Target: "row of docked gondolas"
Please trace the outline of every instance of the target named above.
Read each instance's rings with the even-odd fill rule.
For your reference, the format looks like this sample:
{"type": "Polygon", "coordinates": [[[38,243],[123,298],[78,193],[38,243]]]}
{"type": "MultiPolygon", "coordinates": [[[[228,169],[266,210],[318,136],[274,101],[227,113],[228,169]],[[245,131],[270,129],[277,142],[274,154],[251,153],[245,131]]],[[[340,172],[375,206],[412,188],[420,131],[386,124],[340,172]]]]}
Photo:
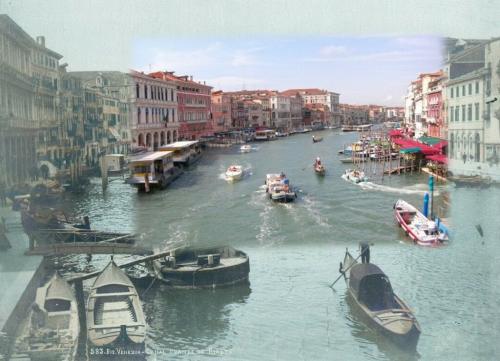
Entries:
{"type": "MultiPolygon", "coordinates": [[[[86,307],[86,329],[87,333],[86,348],[87,355],[92,359],[116,357],[121,360],[130,357],[144,357],[147,325],[135,283],[140,282],[140,278],[131,277],[127,274],[134,274],[133,270],[123,271],[112,259],[95,279],[90,289],[86,307]]],[[[71,360],[75,358],[80,334],[80,324],[76,297],[70,285],[56,273],[45,285],[37,289],[35,301],[32,306],[26,323],[23,327],[16,342],[13,360],[71,360]]],[[[205,249],[198,249],[186,247],[162,253],[163,257],[152,261],[152,265],[148,270],[150,274],[169,286],[186,288],[203,287],[218,287],[248,282],[249,268],[249,258],[245,253],[228,246],[205,249]]]]}

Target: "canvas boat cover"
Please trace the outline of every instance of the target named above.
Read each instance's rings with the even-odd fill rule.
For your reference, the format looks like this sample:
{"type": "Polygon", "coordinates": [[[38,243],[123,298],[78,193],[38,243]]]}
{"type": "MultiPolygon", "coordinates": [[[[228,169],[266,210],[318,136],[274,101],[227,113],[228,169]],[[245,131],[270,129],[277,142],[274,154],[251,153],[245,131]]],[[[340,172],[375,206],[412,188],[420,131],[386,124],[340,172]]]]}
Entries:
{"type": "Polygon", "coordinates": [[[50,283],[47,289],[46,294],[46,300],[62,300],[73,301],[75,298],[73,294],[72,290],[68,283],[60,276],[56,273],[49,282],[50,283]]]}
{"type": "Polygon", "coordinates": [[[91,289],[96,289],[108,285],[121,285],[129,287],[134,287],[131,281],[127,275],[112,261],[111,261],[96,279],[91,289]]]}

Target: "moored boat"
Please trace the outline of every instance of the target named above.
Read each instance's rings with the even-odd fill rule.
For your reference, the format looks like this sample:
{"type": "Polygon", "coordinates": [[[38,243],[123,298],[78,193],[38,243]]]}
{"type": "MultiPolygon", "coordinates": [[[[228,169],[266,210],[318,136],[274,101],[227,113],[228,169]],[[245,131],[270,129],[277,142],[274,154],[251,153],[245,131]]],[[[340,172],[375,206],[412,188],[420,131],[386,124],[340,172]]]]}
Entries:
{"type": "Polygon", "coordinates": [[[266,191],[268,194],[270,199],[277,202],[283,202],[285,203],[294,201],[297,197],[296,193],[291,186],[288,179],[284,173],[279,174],[267,174],[265,183],[266,185],[266,191]]]}
{"type": "Polygon", "coordinates": [[[368,181],[368,178],[363,171],[359,170],[347,169],[342,176],[343,179],[351,182],[357,184],[361,182],[365,182],[368,181]]]}
{"type": "Polygon", "coordinates": [[[60,276],[56,273],[45,285],[37,289],[34,303],[29,314],[29,321],[24,330],[16,342],[14,359],[23,354],[28,355],[30,360],[45,360],[49,361],[64,360],[72,360],[76,353],[79,334],[79,322],[76,299],[74,294],[68,283],[60,276]]]}
{"type": "Polygon", "coordinates": [[[168,255],[163,258],[153,262],[154,271],[158,278],[166,284],[176,288],[213,288],[233,285],[248,282],[249,269],[249,258],[247,254],[241,251],[228,246],[217,246],[209,248],[202,248],[182,247],[170,251],[168,255]]]}
{"type": "Polygon", "coordinates": [[[247,144],[240,146],[240,151],[243,153],[248,153],[252,151],[252,149],[251,145],[247,144]]]}
{"type": "Polygon", "coordinates": [[[407,304],[394,293],[389,279],[379,267],[371,263],[360,263],[346,250],[343,262],[340,267],[340,273],[344,275],[348,291],[349,303],[354,306],[356,312],[360,312],[367,324],[398,345],[405,348],[415,350],[421,331],[419,323],[407,304]]]}
{"type": "Polygon", "coordinates": [[[448,240],[447,234],[438,228],[435,222],[424,216],[418,209],[407,202],[400,199],[394,205],[394,217],[406,234],[417,244],[423,246],[437,246],[442,245],[444,241],[448,240]]]}
{"type": "Polygon", "coordinates": [[[226,180],[229,181],[236,181],[241,179],[243,175],[243,170],[242,166],[238,165],[231,165],[227,170],[225,174],[226,180]]]}
{"type": "Polygon", "coordinates": [[[89,349],[89,354],[94,355],[98,354],[107,355],[113,354],[126,356],[131,355],[137,356],[143,354],[145,349],[146,324],[140,300],[135,287],[127,275],[112,260],[99,275],[91,288],[87,306],[87,345],[89,349]]]}

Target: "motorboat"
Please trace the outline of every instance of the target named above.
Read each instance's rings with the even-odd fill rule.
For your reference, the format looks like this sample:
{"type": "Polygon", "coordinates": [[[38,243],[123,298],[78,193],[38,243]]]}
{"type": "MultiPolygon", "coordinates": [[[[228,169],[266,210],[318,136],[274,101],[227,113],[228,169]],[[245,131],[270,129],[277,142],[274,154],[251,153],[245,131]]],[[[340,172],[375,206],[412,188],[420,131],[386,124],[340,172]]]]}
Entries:
{"type": "Polygon", "coordinates": [[[161,281],[169,286],[177,288],[213,288],[233,285],[248,282],[248,277],[250,269],[249,264],[249,258],[247,254],[241,251],[228,246],[215,246],[217,247],[205,248],[181,247],[170,251],[161,259],[153,261],[154,272],[161,281]]]}
{"type": "Polygon", "coordinates": [[[405,302],[394,293],[389,279],[379,267],[372,263],[360,263],[346,250],[343,263],[341,263],[339,271],[344,276],[348,291],[348,304],[350,304],[353,312],[358,312],[367,325],[383,335],[399,346],[409,350],[415,350],[418,342],[421,331],[419,323],[411,310],[405,302]]]}
{"type": "Polygon", "coordinates": [[[145,348],[146,324],[141,303],[136,289],[128,276],[111,260],[95,280],[90,290],[87,306],[87,344],[90,354],[95,354],[96,350],[106,355],[114,354],[133,355],[137,356],[144,353],[145,348]]]}
{"type": "Polygon", "coordinates": [[[252,149],[251,145],[247,144],[245,144],[240,147],[240,151],[243,153],[248,153],[252,151],[252,149]]]}
{"type": "Polygon", "coordinates": [[[267,174],[265,183],[266,185],[266,191],[268,194],[270,199],[277,202],[283,202],[285,203],[294,201],[297,197],[296,193],[291,186],[288,179],[284,173],[278,174],[267,174]]]}
{"type": "Polygon", "coordinates": [[[324,139],[321,137],[317,137],[313,135],[312,138],[313,143],[317,143],[322,141],[324,139]]]}
{"type": "Polygon", "coordinates": [[[75,296],[72,289],[66,281],[56,273],[45,285],[37,289],[35,299],[28,316],[28,322],[16,342],[14,359],[21,355],[28,355],[30,360],[71,360],[75,357],[77,349],[79,334],[79,322],[77,304],[75,296]]]}
{"type": "Polygon", "coordinates": [[[394,205],[394,217],[406,234],[417,244],[423,246],[437,246],[441,245],[448,240],[448,235],[437,227],[437,223],[429,219],[415,207],[405,201],[400,199],[394,205]]]}
{"type": "Polygon", "coordinates": [[[365,182],[368,181],[368,178],[363,171],[359,170],[347,169],[342,176],[343,179],[351,182],[357,184],[361,182],[365,182]]]}
{"type": "Polygon", "coordinates": [[[229,181],[236,181],[241,179],[243,175],[243,170],[242,166],[238,165],[231,165],[227,170],[225,174],[226,180],[229,181]]]}

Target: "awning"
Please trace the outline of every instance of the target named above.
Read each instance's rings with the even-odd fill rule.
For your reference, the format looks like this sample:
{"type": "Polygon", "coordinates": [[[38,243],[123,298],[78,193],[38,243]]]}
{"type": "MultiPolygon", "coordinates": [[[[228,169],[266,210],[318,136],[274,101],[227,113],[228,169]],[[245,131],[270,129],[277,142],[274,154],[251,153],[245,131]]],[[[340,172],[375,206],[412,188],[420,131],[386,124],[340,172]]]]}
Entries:
{"type": "Polygon", "coordinates": [[[435,137],[423,136],[419,138],[418,137],[418,141],[425,144],[433,146],[445,140],[435,137]]]}
{"type": "Polygon", "coordinates": [[[437,162],[438,163],[444,164],[448,164],[448,159],[446,155],[437,154],[435,155],[430,155],[426,156],[426,159],[437,162]]]}
{"type": "Polygon", "coordinates": [[[399,129],[394,129],[389,131],[389,136],[392,137],[399,137],[403,136],[402,131],[399,129]]]}
{"type": "Polygon", "coordinates": [[[440,150],[419,142],[415,140],[407,138],[395,138],[391,141],[395,144],[399,145],[401,149],[418,148],[419,148],[421,153],[425,155],[430,155],[437,154],[441,151],[440,150]]]}
{"type": "Polygon", "coordinates": [[[411,147],[409,148],[404,148],[400,149],[400,153],[405,154],[409,154],[418,153],[422,150],[418,147],[411,147]]]}

